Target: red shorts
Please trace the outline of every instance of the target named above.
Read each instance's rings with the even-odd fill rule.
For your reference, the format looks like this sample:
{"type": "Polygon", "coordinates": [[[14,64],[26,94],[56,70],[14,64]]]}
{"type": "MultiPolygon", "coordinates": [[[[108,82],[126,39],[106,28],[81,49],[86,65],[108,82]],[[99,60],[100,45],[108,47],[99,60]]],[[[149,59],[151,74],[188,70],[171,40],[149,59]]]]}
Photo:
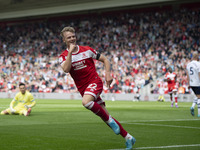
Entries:
{"type": "Polygon", "coordinates": [[[93,100],[99,104],[101,104],[105,105],[105,102],[101,99],[100,94],[102,93],[103,89],[103,84],[101,79],[100,78],[96,78],[98,79],[93,80],[83,88],[79,89],[79,91],[82,96],[85,95],[91,95],[93,96],[95,100],[93,100]]]}
{"type": "Polygon", "coordinates": [[[179,88],[175,85],[171,85],[173,86],[168,86],[168,93],[171,93],[175,91],[179,91],[177,89],[179,88]]]}

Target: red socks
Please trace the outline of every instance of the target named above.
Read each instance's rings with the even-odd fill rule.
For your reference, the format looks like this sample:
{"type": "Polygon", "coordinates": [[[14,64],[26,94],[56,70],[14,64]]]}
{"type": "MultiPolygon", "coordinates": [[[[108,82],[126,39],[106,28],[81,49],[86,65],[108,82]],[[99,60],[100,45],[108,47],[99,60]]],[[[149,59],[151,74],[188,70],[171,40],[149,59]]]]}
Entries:
{"type": "MultiPolygon", "coordinates": [[[[109,120],[109,115],[107,115],[107,114],[101,106],[97,103],[93,101],[91,101],[85,105],[86,108],[90,110],[97,115],[102,118],[102,120],[106,121],[105,122],[109,120]]],[[[112,117],[119,126],[120,128],[120,135],[125,138],[127,134],[127,132],[122,126],[116,119],[112,117]]]]}
{"type": "Polygon", "coordinates": [[[118,125],[120,128],[120,135],[125,138],[128,132],[124,129],[120,123],[114,118],[112,117],[118,125]]]}
{"type": "Polygon", "coordinates": [[[175,99],[175,103],[177,103],[178,96],[176,94],[174,98],[175,99]]]}
{"type": "Polygon", "coordinates": [[[109,119],[109,115],[107,115],[107,114],[101,106],[97,103],[93,101],[91,101],[85,105],[86,108],[91,110],[91,111],[97,115],[103,119],[101,120],[108,121],[109,119]]]}

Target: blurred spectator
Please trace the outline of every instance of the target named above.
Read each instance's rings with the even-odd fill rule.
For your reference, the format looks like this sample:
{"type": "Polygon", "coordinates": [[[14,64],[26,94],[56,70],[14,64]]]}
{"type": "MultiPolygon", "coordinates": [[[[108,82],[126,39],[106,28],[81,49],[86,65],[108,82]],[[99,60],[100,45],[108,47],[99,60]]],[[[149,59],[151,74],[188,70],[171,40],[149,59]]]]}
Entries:
{"type": "MultiPolygon", "coordinates": [[[[168,67],[173,67],[178,74],[178,82],[183,85],[183,88],[187,89],[187,84],[185,70],[186,65],[193,51],[200,51],[200,24],[199,9],[192,9],[164,10],[141,13],[136,13],[128,12],[124,13],[118,12],[114,14],[110,15],[97,14],[93,17],[87,15],[78,19],[70,19],[70,22],[57,19],[56,21],[30,21],[30,23],[20,23],[12,24],[0,23],[1,30],[0,35],[0,92],[16,91],[16,85],[20,82],[24,82],[29,85],[30,92],[67,92],[76,91],[73,80],[68,74],[64,74],[59,67],[58,62],[58,56],[64,49],[58,32],[65,26],[73,25],[80,34],[76,35],[80,44],[88,45],[94,47],[108,57],[112,65],[112,73],[115,80],[110,91],[113,93],[138,93],[138,88],[141,88],[162,76],[166,73],[168,67]]],[[[103,66],[100,62],[96,62],[97,71],[104,81],[105,74],[103,71],[103,66]]],[[[159,86],[158,89],[152,90],[153,93],[159,93],[159,86]]],[[[104,93],[109,91],[105,88],[104,93]]]]}

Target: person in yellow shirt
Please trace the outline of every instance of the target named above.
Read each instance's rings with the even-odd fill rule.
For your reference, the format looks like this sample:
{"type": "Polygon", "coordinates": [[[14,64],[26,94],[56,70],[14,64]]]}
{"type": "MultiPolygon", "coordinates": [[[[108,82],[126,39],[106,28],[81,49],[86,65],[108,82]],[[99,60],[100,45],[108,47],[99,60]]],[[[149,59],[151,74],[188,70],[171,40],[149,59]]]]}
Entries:
{"type": "Polygon", "coordinates": [[[31,108],[35,106],[36,102],[34,99],[33,95],[28,91],[27,92],[26,87],[24,83],[20,83],[19,86],[20,93],[19,91],[11,102],[10,105],[10,107],[6,109],[1,112],[2,115],[11,114],[17,114],[27,116],[29,116],[31,112],[31,108]]]}

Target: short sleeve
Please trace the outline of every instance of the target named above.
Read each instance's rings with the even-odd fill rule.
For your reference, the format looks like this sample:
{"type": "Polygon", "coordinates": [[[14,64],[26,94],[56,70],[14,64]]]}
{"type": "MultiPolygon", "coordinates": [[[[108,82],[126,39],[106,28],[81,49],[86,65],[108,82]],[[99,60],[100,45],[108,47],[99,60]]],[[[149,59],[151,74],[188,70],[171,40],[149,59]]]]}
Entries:
{"type": "Polygon", "coordinates": [[[91,54],[93,59],[96,59],[97,55],[97,51],[94,49],[90,47],[89,48],[92,53],[91,54]]]}
{"type": "Polygon", "coordinates": [[[59,64],[61,64],[66,60],[64,55],[60,55],[59,58],[58,62],[59,60],[59,64]]]}

